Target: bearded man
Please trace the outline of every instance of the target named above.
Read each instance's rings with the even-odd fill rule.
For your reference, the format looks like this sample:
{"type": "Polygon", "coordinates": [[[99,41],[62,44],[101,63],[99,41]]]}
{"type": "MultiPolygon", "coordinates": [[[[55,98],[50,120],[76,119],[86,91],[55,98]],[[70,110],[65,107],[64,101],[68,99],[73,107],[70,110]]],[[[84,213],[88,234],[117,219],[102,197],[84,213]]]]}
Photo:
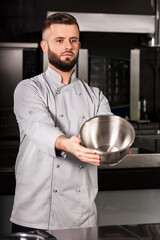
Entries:
{"type": "Polygon", "coordinates": [[[111,114],[108,101],[101,91],[97,88],[91,87],[86,83],[76,77],[74,66],[77,62],[80,45],[79,38],[80,33],[78,24],[76,20],[72,15],[65,13],[56,13],[47,17],[42,30],[42,35],[41,48],[48,56],[48,69],[41,74],[30,79],[26,79],[20,82],[16,88],[14,94],[14,110],[19,127],[20,135],[20,145],[15,167],[16,181],[16,188],[13,208],[11,217],[12,227],[12,232],[29,231],[36,229],[48,230],[87,227],[92,227],[97,225],[97,213],[95,203],[95,199],[98,191],[97,176],[97,168],[100,164],[100,155],[81,145],[81,139],[78,137],[80,128],[85,121],[92,117],[103,114],[111,114]]]}

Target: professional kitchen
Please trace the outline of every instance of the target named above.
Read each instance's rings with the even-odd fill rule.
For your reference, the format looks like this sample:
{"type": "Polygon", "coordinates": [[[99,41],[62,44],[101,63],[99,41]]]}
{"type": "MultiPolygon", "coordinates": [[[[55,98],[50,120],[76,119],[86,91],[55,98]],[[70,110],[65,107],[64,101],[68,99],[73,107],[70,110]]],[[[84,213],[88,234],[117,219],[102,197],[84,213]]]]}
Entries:
{"type": "MultiPolygon", "coordinates": [[[[129,240],[160,239],[160,0],[111,0],[90,2],[89,0],[74,1],[30,0],[7,0],[2,2],[0,12],[0,136],[0,239],[24,239],[91,240],[124,239],[129,240]],[[49,58],[52,48],[46,50],[47,34],[49,30],[43,26],[45,19],[59,12],[68,14],[77,20],[80,46],[76,36],[67,44],[77,46],[77,59],[70,82],[66,84],[62,82],[55,83],[56,89],[55,96],[52,90],[37,89],[41,84],[39,79],[35,80],[35,76],[41,74],[47,83],[45,88],[50,89],[47,76],[51,76],[51,63],[49,58]],[[60,130],[65,133],[69,128],[72,133],[75,126],[76,118],[79,122],[78,132],[74,136],[66,134],[67,139],[73,139],[82,148],[92,150],[96,159],[100,164],[83,160],[72,151],[72,146],[66,148],[56,144],[56,137],[51,138],[53,127],[58,140],[61,135],[60,130]],[[12,223],[31,229],[27,231],[13,231],[12,223]],[[41,96],[34,99],[32,94],[24,91],[28,88],[41,96]],[[35,106],[43,110],[39,123],[35,122],[41,116],[39,112],[35,114],[35,106]],[[90,199],[94,199],[94,210],[96,218],[96,224],[91,210],[92,203],[90,199]],[[17,184],[28,182],[23,193],[17,184]],[[15,162],[21,157],[24,165],[29,167],[22,171],[22,162],[15,162]],[[93,101],[99,110],[93,115],[93,101]],[[23,213],[31,224],[27,224],[19,218],[24,219],[23,213]],[[65,97],[72,99],[75,90],[75,99],[70,103],[65,97]],[[27,86],[28,79],[32,79],[35,83],[27,86]],[[21,204],[17,194],[18,190],[23,200],[21,204]],[[16,99],[15,88],[17,96],[21,95],[22,101],[16,99]],[[47,117],[50,113],[52,121],[47,122],[47,117]],[[64,108],[70,104],[70,112],[64,108]],[[36,140],[40,147],[36,152],[36,140]],[[74,155],[73,159],[68,160],[69,155],[74,155]],[[90,95],[83,98],[85,91],[90,95]],[[26,113],[27,123],[23,126],[26,113]],[[38,106],[41,97],[43,105],[38,106]],[[76,86],[75,79],[81,80],[76,86]],[[29,96],[26,104],[23,99],[29,96]],[[18,108],[13,105],[17,100],[18,108]],[[57,117],[53,115],[56,108],[57,117]],[[34,158],[29,157],[34,152],[34,158]],[[50,204],[50,211],[46,208],[50,204]],[[46,197],[48,202],[43,202],[46,197]],[[93,97],[90,88],[94,92],[93,97]],[[47,125],[47,131],[43,125],[47,125]],[[49,149],[53,146],[53,152],[49,149]],[[49,224],[45,219],[49,218],[49,224]],[[55,108],[53,101],[57,104],[55,108]],[[30,191],[35,187],[34,192],[30,191]],[[59,128],[64,125],[63,129],[59,128]]],[[[51,25],[60,25],[72,30],[73,23],[55,23],[51,25]]],[[[61,56],[67,59],[71,58],[74,48],[61,56]]],[[[56,80],[60,80],[60,73],[53,68],[56,80]]],[[[65,38],[59,36],[56,40],[62,46],[65,38]]],[[[67,30],[66,36],[70,36],[67,30]]]]}

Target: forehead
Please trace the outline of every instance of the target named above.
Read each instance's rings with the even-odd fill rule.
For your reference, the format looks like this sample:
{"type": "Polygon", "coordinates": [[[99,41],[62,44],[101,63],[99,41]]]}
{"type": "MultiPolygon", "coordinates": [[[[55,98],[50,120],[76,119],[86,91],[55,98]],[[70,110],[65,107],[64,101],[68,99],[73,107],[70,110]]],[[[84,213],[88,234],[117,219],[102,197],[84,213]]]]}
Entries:
{"type": "Polygon", "coordinates": [[[48,30],[48,32],[49,36],[56,37],[75,37],[79,38],[79,32],[78,28],[76,24],[70,24],[72,25],[66,24],[51,24],[51,25],[48,30]]]}

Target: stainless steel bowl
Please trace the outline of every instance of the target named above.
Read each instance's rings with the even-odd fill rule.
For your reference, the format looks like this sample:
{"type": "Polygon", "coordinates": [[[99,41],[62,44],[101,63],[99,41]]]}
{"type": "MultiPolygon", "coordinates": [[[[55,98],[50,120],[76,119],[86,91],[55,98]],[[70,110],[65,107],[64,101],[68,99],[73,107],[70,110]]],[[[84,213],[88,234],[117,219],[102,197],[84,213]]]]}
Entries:
{"type": "Polygon", "coordinates": [[[115,115],[101,115],[92,118],[86,121],[82,126],[80,130],[80,135],[82,142],[82,144],[86,147],[91,149],[101,154],[101,162],[104,163],[109,164],[113,164],[117,163],[124,158],[127,154],[131,145],[133,144],[135,137],[135,132],[133,126],[126,120],[125,119],[115,115]]]}
{"type": "Polygon", "coordinates": [[[27,233],[17,232],[19,233],[5,234],[1,236],[0,237],[1,240],[45,240],[47,239],[42,236],[37,235],[29,233],[27,233]]]}

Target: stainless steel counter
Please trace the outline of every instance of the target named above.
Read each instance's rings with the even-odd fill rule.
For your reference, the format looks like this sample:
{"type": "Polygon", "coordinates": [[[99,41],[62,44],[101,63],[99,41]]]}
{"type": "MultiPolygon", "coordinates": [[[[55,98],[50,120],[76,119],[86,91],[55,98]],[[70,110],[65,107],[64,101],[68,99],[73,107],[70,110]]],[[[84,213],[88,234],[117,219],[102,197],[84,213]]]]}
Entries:
{"type": "Polygon", "coordinates": [[[55,230],[48,232],[53,236],[55,236],[57,240],[86,240],[102,240],[100,239],[109,240],[109,239],[116,240],[120,240],[124,239],[129,240],[135,240],[137,239],[142,240],[149,239],[147,240],[156,239],[160,239],[160,224],[137,224],[135,225],[124,225],[110,226],[106,226],[90,228],[69,229],[59,230],[55,230]]]}
{"type": "Polygon", "coordinates": [[[160,183],[159,179],[160,173],[160,154],[130,154],[132,155],[127,155],[127,157],[116,165],[112,166],[105,164],[101,165],[98,170],[98,181],[99,189],[100,191],[115,190],[120,190],[143,189],[159,189],[160,187],[160,183]]]}
{"type": "MultiPolygon", "coordinates": [[[[150,240],[154,239],[156,240],[160,239],[160,224],[137,224],[133,225],[119,225],[95,227],[84,228],[68,229],[64,229],[49,231],[45,232],[44,230],[42,231],[37,231],[41,237],[42,235],[47,240],[51,239],[64,240],[103,240],[101,239],[107,240],[111,240],[109,239],[116,240],[135,240],[137,239],[142,240],[146,240],[146,239],[150,240]]],[[[12,239],[20,239],[20,238],[12,237],[11,239],[11,235],[6,234],[2,234],[1,236],[0,234],[0,239],[5,239],[3,240],[12,239]]],[[[32,238],[33,239],[37,239],[34,234],[33,233],[32,238]]],[[[26,239],[26,237],[25,237],[20,237],[24,239],[26,239]]],[[[30,238],[27,239],[31,239],[31,236],[30,238]]]]}
{"type": "Polygon", "coordinates": [[[127,155],[125,159],[119,162],[118,164],[114,165],[103,164],[98,168],[101,169],[120,169],[125,168],[123,169],[130,168],[147,168],[160,167],[160,154],[158,153],[154,154],[133,154],[127,155]]]}

